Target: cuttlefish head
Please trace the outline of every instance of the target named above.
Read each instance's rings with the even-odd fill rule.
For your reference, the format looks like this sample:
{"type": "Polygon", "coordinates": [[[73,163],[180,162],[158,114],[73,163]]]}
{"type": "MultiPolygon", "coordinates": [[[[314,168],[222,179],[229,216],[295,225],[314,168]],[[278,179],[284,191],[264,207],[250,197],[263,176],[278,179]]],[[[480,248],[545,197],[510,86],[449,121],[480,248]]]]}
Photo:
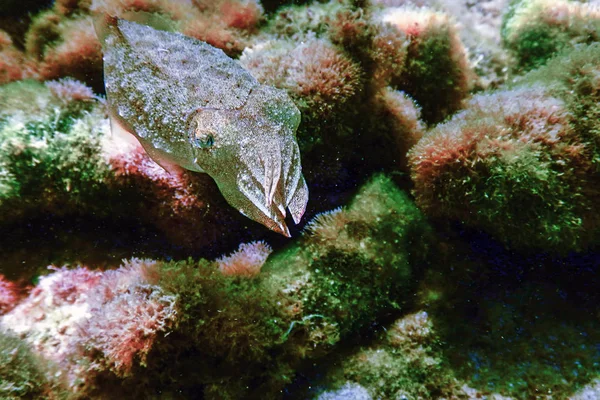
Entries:
{"type": "Polygon", "coordinates": [[[308,189],[301,171],[300,153],[295,134],[300,121],[300,112],[285,92],[268,86],[260,86],[253,89],[245,105],[237,109],[199,108],[189,115],[187,129],[195,165],[210,175],[216,182],[224,198],[244,215],[283,235],[291,236],[285,222],[287,208],[290,212],[296,225],[304,213],[308,199],[308,189]]]}

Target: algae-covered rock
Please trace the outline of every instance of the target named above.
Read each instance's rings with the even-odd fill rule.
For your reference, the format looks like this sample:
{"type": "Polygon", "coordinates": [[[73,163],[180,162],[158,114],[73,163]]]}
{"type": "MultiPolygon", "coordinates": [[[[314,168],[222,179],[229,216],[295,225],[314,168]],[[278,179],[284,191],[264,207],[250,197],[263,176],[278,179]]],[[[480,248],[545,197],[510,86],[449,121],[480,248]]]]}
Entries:
{"type": "Polygon", "coordinates": [[[43,84],[32,81],[23,81],[0,87],[0,135],[1,139],[0,150],[0,222],[7,223],[24,217],[46,212],[61,214],[80,211],[83,204],[97,209],[97,201],[101,196],[100,186],[105,182],[109,169],[108,163],[101,157],[101,138],[106,132],[104,124],[97,124],[101,118],[92,98],[85,98],[78,101],[68,101],[55,96],[50,89],[43,84]]]}
{"type": "Polygon", "coordinates": [[[393,7],[382,7],[375,5],[356,6],[350,1],[314,2],[307,5],[297,5],[282,7],[266,30],[280,37],[305,39],[314,36],[327,39],[342,49],[355,61],[359,63],[365,72],[364,80],[369,85],[365,90],[366,95],[373,91],[373,86],[380,88],[387,85],[406,92],[418,103],[423,112],[423,119],[429,123],[439,122],[460,108],[462,100],[466,97],[474,82],[475,76],[467,57],[467,51],[460,37],[457,22],[448,14],[429,7],[419,7],[409,4],[393,7]]]}
{"type": "Polygon", "coordinates": [[[377,176],[362,189],[347,207],[319,215],[308,225],[306,237],[298,243],[273,255],[263,269],[268,273],[266,285],[271,287],[273,294],[284,307],[295,322],[287,334],[292,341],[305,336],[310,344],[304,351],[319,353],[377,318],[381,312],[391,313],[401,309],[411,286],[412,269],[427,254],[428,242],[428,228],[420,213],[405,194],[397,189],[388,178],[377,176]]]}
{"type": "Polygon", "coordinates": [[[7,400],[28,399],[47,399],[49,396],[61,393],[60,391],[54,391],[46,375],[49,370],[47,365],[31,351],[27,344],[15,335],[4,330],[0,330],[0,397],[7,400]]]}
{"type": "Polygon", "coordinates": [[[391,85],[406,92],[413,97],[422,109],[424,120],[429,123],[441,122],[448,116],[462,108],[462,100],[466,98],[473,84],[475,77],[468,62],[467,51],[460,37],[456,22],[447,14],[430,9],[405,6],[385,9],[377,16],[381,21],[390,25],[408,38],[404,68],[402,72],[392,79],[391,85]]]}
{"type": "MultiPolygon", "coordinates": [[[[596,172],[600,169],[600,111],[600,83],[598,79],[598,75],[600,68],[600,43],[594,43],[590,45],[579,45],[571,49],[567,49],[558,56],[549,61],[547,65],[529,73],[515,83],[516,86],[539,85],[545,87],[548,92],[564,101],[568,111],[572,114],[571,123],[576,133],[586,145],[586,151],[591,158],[596,172]]],[[[597,174],[592,174],[589,178],[593,180],[598,178],[597,174]]]]}
{"type": "Polygon", "coordinates": [[[369,0],[265,1],[57,0],[18,18],[14,0],[0,8],[0,261],[0,398],[290,399],[511,399],[580,397],[592,391],[598,376],[596,251],[600,236],[600,132],[597,6],[590,2],[531,0],[507,1],[369,0]],[[274,236],[227,205],[210,176],[193,172],[169,173],[153,161],[136,140],[111,134],[102,78],[102,51],[93,29],[93,19],[103,13],[191,36],[223,50],[261,83],[285,90],[302,113],[297,138],[310,198],[304,218],[288,239],[274,236]]]}
{"type": "Polygon", "coordinates": [[[275,253],[265,261],[264,245],[246,245],[237,254],[211,262],[205,260],[170,262],[132,259],[116,270],[101,272],[82,267],[74,269],[60,268],[41,279],[39,285],[15,308],[1,318],[4,327],[21,335],[39,356],[60,366],[66,389],[80,396],[145,396],[159,390],[183,399],[201,391],[205,398],[253,398],[260,394],[272,399],[294,376],[295,370],[303,363],[331,353],[340,341],[351,337],[381,316],[398,312],[410,296],[412,270],[422,266],[428,250],[429,228],[410,199],[386,177],[378,176],[364,186],[347,208],[317,217],[303,238],[289,248],[275,253]],[[251,268],[262,270],[259,274],[245,274],[251,268]],[[232,273],[233,256],[239,273],[232,273]]]}
{"type": "Polygon", "coordinates": [[[518,0],[513,2],[504,17],[502,32],[503,39],[506,46],[516,57],[519,67],[526,71],[540,66],[560,51],[572,47],[577,44],[589,44],[600,40],[600,7],[596,4],[566,0],[555,1],[541,0],[518,0]]]}
{"type": "Polygon", "coordinates": [[[459,383],[453,375],[441,351],[441,345],[430,318],[426,312],[420,311],[396,320],[376,342],[345,356],[331,367],[323,385],[328,388],[327,392],[319,394],[316,399],[330,399],[336,391],[332,390],[339,387],[338,391],[348,390],[348,387],[360,386],[368,394],[370,399],[411,399],[428,398],[432,399],[457,398],[464,394],[459,383]]]}
{"type": "Polygon", "coordinates": [[[594,204],[600,199],[598,189],[598,86],[595,77],[599,70],[599,46],[593,45],[567,53],[515,84],[513,89],[474,96],[466,109],[447,122],[432,129],[409,153],[417,203],[428,215],[456,220],[490,233],[512,248],[561,252],[584,249],[597,241],[600,216],[594,204]]]}

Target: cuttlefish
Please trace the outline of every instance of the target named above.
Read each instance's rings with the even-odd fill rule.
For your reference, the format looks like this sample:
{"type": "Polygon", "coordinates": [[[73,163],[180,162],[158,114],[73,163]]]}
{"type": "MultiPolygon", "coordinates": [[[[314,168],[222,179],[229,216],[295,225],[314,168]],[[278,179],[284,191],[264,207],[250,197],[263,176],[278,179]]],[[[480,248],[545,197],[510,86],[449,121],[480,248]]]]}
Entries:
{"type": "Polygon", "coordinates": [[[247,71],[222,51],[206,43],[178,33],[158,30],[146,25],[110,16],[102,16],[96,22],[96,30],[103,47],[104,75],[107,100],[111,116],[112,129],[129,132],[134,135],[151,158],[172,174],[182,167],[192,171],[207,173],[213,178],[226,201],[244,215],[283,235],[290,236],[285,220],[287,207],[296,225],[304,213],[308,199],[308,189],[302,174],[299,149],[296,139],[296,131],[300,122],[300,112],[285,91],[260,83],[247,71]]]}

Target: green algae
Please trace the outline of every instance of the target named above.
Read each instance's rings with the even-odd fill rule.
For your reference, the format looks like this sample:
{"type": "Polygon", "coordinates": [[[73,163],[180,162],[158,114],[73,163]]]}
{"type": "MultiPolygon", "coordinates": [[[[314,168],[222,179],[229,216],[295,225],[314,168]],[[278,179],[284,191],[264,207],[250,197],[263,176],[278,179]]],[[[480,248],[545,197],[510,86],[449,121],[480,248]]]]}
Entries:
{"type": "Polygon", "coordinates": [[[108,164],[100,157],[100,139],[104,133],[97,124],[98,116],[92,102],[78,102],[66,106],[53,96],[45,85],[35,82],[18,82],[0,87],[0,101],[3,121],[0,131],[0,211],[0,220],[7,222],[25,214],[31,215],[51,209],[58,213],[66,209],[78,209],[82,204],[93,205],[100,196],[100,187],[108,175],[108,164]]]}
{"type": "Polygon", "coordinates": [[[548,61],[547,65],[530,72],[516,82],[515,84],[520,86],[540,84],[544,86],[548,92],[564,100],[568,110],[573,114],[572,123],[579,136],[587,143],[587,148],[591,151],[596,171],[600,171],[600,119],[600,83],[597,78],[600,70],[600,43],[594,43],[590,45],[580,45],[567,49],[548,61]]]}
{"type": "Polygon", "coordinates": [[[378,318],[382,314],[396,313],[401,310],[412,285],[413,268],[418,268],[427,255],[429,228],[422,216],[405,193],[397,189],[388,177],[377,176],[365,185],[346,209],[337,210],[318,217],[309,228],[309,234],[304,240],[272,256],[264,267],[269,274],[266,284],[277,289],[276,294],[289,308],[292,315],[297,315],[296,320],[303,320],[302,329],[295,333],[314,338],[315,342],[312,351],[319,353],[321,345],[325,352],[331,344],[348,337],[378,318]],[[302,319],[308,316],[321,316],[307,322],[302,319]]]}
{"type": "Polygon", "coordinates": [[[314,362],[338,349],[340,345],[381,317],[401,311],[413,285],[412,270],[421,268],[428,251],[429,227],[408,196],[397,188],[389,178],[381,175],[375,177],[360,190],[346,210],[340,211],[338,216],[348,220],[342,226],[325,217],[318,220],[300,240],[269,258],[258,277],[224,276],[215,263],[206,260],[158,261],[143,269],[146,279],[167,295],[176,298],[177,317],[167,335],[159,335],[142,363],[136,361],[127,376],[118,376],[107,370],[96,375],[82,393],[91,396],[146,396],[159,390],[181,399],[202,392],[205,399],[276,398],[283,388],[294,379],[296,371],[304,364],[314,362]]]}
{"type": "MultiPolygon", "coordinates": [[[[35,356],[32,350],[20,339],[4,331],[0,331],[0,397],[6,400],[29,399],[46,399],[52,386],[46,376],[48,368],[44,361],[35,356]]],[[[55,399],[63,398],[65,394],[57,390],[55,399]]]]}
{"type": "Polygon", "coordinates": [[[426,312],[420,312],[402,317],[390,325],[372,342],[339,358],[328,371],[324,381],[328,391],[339,388],[350,382],[357,384],[366,389],[373,399],[384,398],[388,399],[452,398],[457,391],[457,383],[441,350],[443,344],[440,340],[426,312]]]}
{"type": "Polygon", "coordinates": [[[558,1],[536,0],[516,0],[511,2],[507,12],[504,16],[502,27],[502,36],[505,46],[516,56],[518,68],[528,71],[544,65],[551,58],[561,51],[572,47],[577,44],[590,44],[600,39],[600,13],[590,5],[579,2],[562,0],[558,1]]]}

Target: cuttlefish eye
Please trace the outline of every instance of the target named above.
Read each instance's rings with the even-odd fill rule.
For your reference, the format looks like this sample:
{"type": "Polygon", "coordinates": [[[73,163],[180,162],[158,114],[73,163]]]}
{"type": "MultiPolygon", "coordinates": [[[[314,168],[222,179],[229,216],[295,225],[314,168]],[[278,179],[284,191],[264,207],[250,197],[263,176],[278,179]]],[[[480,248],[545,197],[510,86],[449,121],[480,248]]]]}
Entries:
{"type": "Polygon", "coordinates": [[[206,149],[210,148],[214,146],[214,138],[215,134],[211,131],[197,129],[192,133],[191,138],[192,144],[196,147],[202,149],[206,149]]]}
{"type": "Polygon", "coordinates": [[[215,146],[215,138],[218,136],[214,110],[198,110],[191,115],[188,120],[187,127],[190,142],[195,148],[204,149],[209,149],[215,146]]]}
{"type": "Polygon", "coordinates": [[[196,148],[205,150],[223,146],[226,138],[226,132],[232,118],[236,118],[236,115],[232,115],[228,110],[223,110],[211,108],[200,108],[191,113],[187,120],[187,129],[189,136],[190,143],[196,148]]]}

